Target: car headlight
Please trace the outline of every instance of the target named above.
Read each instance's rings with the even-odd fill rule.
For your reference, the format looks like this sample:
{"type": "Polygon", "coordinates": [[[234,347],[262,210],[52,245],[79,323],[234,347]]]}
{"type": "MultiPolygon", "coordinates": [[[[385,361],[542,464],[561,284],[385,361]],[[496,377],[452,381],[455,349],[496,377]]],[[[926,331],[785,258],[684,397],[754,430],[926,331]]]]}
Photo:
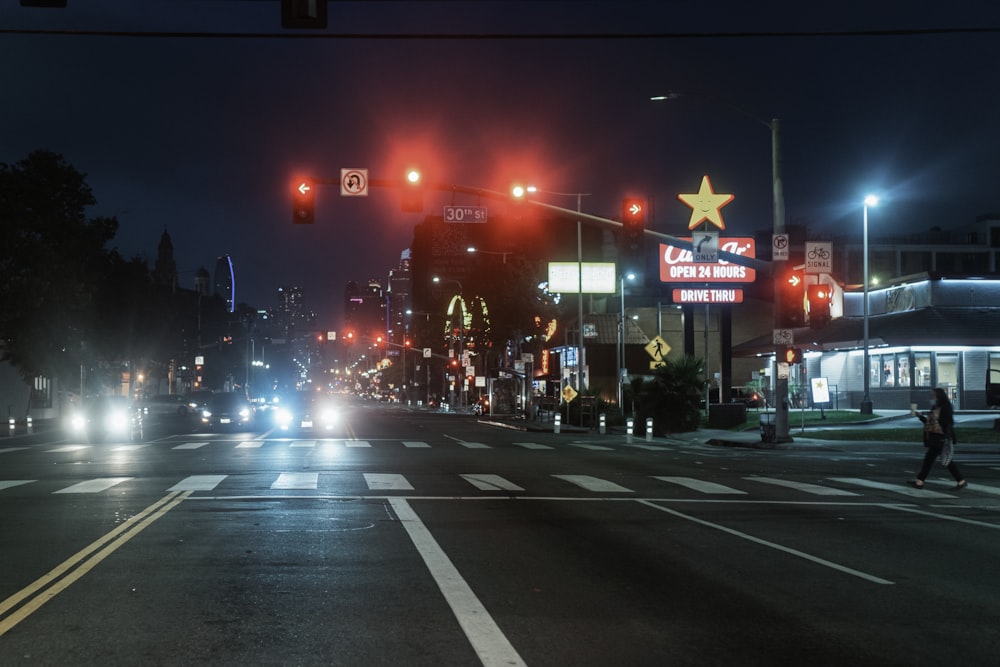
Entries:
{"type": "Polygon", "coordinates": [[[276,424],[283,428],[288,426],[292,420],[292,414],[290,410],[286,408],[280,407],[274,411],[276,424]]]}

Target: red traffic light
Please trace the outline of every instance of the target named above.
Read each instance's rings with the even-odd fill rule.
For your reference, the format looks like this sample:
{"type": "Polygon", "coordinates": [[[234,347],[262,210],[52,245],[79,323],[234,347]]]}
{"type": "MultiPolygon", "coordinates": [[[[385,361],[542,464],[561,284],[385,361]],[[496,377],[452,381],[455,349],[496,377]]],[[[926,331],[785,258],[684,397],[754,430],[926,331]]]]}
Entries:
{"type": "Polygon", "coordinates": [[[832,292],[829,286],[821,283],[809,285],[807,289],[807,299],[809,315],[809,323],[811,327],[816,328],[825,326],[831,319],[831,308],[832,292]]]}
{"type": "Polygon", "coordinates": [[[307,178],[294,181],[292,194],[293,200],[293,223],[298,224],[310,224],[314,223],[315,190],[313,180],[307,178]]]}

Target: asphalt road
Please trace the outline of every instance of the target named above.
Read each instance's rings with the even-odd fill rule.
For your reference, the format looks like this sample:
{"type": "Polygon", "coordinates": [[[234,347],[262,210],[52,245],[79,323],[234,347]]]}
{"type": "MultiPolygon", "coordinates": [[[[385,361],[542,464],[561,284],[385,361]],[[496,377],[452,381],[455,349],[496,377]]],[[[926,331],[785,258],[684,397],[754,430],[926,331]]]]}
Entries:
{"type": "Polygon", "coordinates": [[[329,438],[308,434],[151,432],[146,442],[89,444],[62,439],[57,433],[0,441],[0,664],[429,665],[869,665],[994,664],[1000,648],[1000,539],[1000,450],[973,446],[958,453],[971,488],[954,492],[943,468],[935,470],[924,492],[907,487],[923,452],[886,443],[845,442],[765,450],[708,445],[698,436],[627,441],[621,434],[527,432],[485,425],[471,417],[356,406],[344,431],[329,438]]]}

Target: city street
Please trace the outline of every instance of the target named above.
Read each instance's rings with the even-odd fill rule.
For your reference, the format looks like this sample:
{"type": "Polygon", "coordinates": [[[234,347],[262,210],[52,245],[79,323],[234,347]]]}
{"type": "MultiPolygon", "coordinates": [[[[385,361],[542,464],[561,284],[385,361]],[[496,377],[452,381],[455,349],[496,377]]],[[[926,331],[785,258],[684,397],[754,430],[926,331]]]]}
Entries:
{"type": "Polygon", "coordinates": [[[712,446],[694,434],[629,441],[621,434],[531,432],[482,422],[473,417],[357,403],[343,434],[157,433],[143,442],[88,444],[65,439],[60,433],[0,439],[0,663],[5,664],[541,665],[880,665],[993,664],[1000,649],[1000,566],[1000,445],[960,446],[956,459],[971,483],[957,492],[943,467],[935,468],[924,491],[909,487],[923,455],[920,446],[840,441],[773,449],[712,446]]]}

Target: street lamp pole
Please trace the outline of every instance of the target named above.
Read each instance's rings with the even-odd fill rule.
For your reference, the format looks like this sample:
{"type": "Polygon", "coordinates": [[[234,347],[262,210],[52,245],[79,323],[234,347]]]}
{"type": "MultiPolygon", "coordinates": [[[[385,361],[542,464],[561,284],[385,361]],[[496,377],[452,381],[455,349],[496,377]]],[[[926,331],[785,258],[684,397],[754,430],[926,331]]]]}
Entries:
{"type": "Polygon", "coordinates": [[[863,332],[864,344],[863,379],[864,393],[860,408],[860,414],[872,414],[873,406],[870,396],[870,380],[871,376],[870,367],[869,340],[869,261],[868,238],[868,207],[877,205],[879,199],[873,195],[867,195],[863,203],[863,313],[863,332]]]}
{"type": "Polygon", "coordinates": [[[627,375],[626,362],[625,313],[624,286],[626,278],[632,281],[635,277],[634,273],[623,274],[620,277],[620,311],[619,332],[620,344],[617,351],[618,363],[618,404],[623,416],[625,415],[623,385],[627,375]]]}
{"type": "MultiPolygon", "coordinates": [[[[578,217],[577,222],[577,248],[578,290],[578,347],[579,353],[577,361],[578,367],[576,389],[581,392],[584,386],[583,378],[586,365],[586,353],[583,336],[583,287],[582,264],[582,222],[578,217]]],[[[577,200],[576,212],[582,212],[582,196],[588,196],[592,193],[567,193],[541,190],[533,186],[527,186],[528,192],[538,192],[558,196],[575,196],[577,200]]]]}
{"type": "Polygon", "coordinates": [[[465,404],[465,393],[464,389],[465,379],[465,368],[462,364],[462,360],[464,349],[464,330],[465,322],[464,299],[464,290],[460,281],[453,279],[442,279],[435,276],[432,282],[450,282],[454,283],[458,286],[459,318],[460,316],[459,329],[459,349],[458,351],[459,373],[457,373],[457,379],[459,391],[459,406],[464,408],[465,404]]]}

